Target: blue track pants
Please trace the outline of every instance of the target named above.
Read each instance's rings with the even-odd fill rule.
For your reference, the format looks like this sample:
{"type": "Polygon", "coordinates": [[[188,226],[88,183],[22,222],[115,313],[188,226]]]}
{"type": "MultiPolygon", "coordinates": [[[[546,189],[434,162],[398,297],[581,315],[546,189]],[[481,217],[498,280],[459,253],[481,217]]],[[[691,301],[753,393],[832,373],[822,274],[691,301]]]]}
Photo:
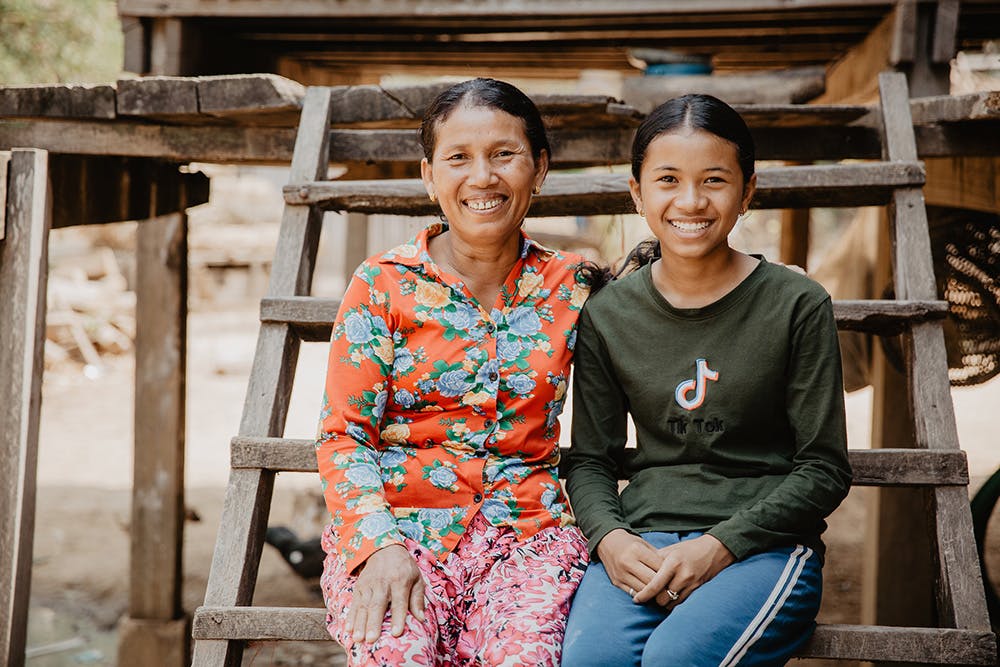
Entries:
{"type": "MultiPolygon", "coordinates": [[[[783,665],[812,634],[821,599],[822,581],[820,558],[809,548],[798,546],[758,553],[730,565],[668,613],[654,601],[636,605],[626,593],[612,585],[602,563],[591,562],[573,600],[565,636],[562,663],[563,667],[607,667],[640,665],[644,667],[686,666],[783,665]]],[[[657,548],[700,536],[702,532],[674,533],[651,532],[641,536],[657,548]]]]}

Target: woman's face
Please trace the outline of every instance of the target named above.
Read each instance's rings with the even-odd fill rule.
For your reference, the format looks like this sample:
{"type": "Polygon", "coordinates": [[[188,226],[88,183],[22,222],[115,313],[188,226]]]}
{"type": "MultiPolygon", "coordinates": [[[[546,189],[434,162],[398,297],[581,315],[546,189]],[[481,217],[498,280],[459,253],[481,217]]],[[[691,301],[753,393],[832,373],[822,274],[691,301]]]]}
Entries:
{"type": "Polygon", "coordinates": [[[703,130],[682,128],[659,136],[648,145],[639,180],[630,179],[631,193],[638,209],[643,210],[650,229],[660,242],[663,255],[691,259],[705,258],[721,249],[728,249],[728,236],[752,198],[756,179],[755,174],[746,185],[738,161],[737,148],[733,143],[703,130]]]}
{"type": "Polygon", "coordinates": [[[522,120],[505,112],[488,107],[461,105],[436,126],[434,150],[430,161],[424,159],[421,164],[421,172],[428,194],[436,196],[453,232],[477,244],[488,242],[501,243],[519,228],[529,208],[533,189],[540,186],[548,170],[548,157],[544,150],[536,162],[522,120]]]}

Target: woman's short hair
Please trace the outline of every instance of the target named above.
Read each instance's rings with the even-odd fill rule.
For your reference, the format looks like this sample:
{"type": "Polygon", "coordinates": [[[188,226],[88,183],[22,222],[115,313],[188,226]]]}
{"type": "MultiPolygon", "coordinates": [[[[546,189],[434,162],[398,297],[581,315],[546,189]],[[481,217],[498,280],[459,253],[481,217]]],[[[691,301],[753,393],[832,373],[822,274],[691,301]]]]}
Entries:
{"type": "Polygon", "coordinates": [[[694,129],[706,131],[730,142],[735,145],[739,164],[746,184],[754,173],[755,147],[752,136],[743,118],[730,106],[716,97],[705,94],[689,94],[671,99],[654,109],[637,130],[633,142],[631,156],[631,169],[634,179],[639,180],[642,166],[649,144],[660,135],[681,129],[694,129]]]}
{"type": "Polygon", "coordinates": [[[437,96],[424,113],[420,129],[420,137],[425,157],[430,161],[435,146],[437,126],[446,120],[455,109],[463,105],[474,107],[485,107],[502,111],[520,119],[523,123],[533,157],[537,160],[544,149],[551,157],[551,150],[541,115],[532,100],[515,86],[505,82],[489,78],[476,78],[459,83],[449,88],[437,96]]]}

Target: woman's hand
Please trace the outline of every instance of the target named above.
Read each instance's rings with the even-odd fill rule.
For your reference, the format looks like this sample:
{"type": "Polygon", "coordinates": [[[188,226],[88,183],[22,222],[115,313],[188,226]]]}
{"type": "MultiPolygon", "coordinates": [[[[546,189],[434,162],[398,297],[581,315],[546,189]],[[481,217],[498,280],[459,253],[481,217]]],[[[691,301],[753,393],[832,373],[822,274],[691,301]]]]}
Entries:
{"type": "Polygon", "coordinates": [[[391,632],[394,637],[402,636],[405,625],[406,616],[409,611],[420,621],[424,621],[424,581],[414,559],[402,545],[391,545],[377,551],[368,558],[355,583],[352,603],[348,612],[345,628],[347,632],[353,632],[353,641],[372,643],[379,638],[386,611],[391,608],[391,632]]]}
{"type": "Polygon", "coordinates": [[[698,587],[710,580],[726,567],[735,561],[735,557],[723,543],[713,536],[705,534],[699,537],[674,544],[657,550],[663,561],[656,573],[634,597],[636,603],[643,603],[655,598],[659,605],[670,608],[682,602],[698,587]]]}
{"type": "Polygon", "coordinates": [[[663,558],[652,545],[639,537],[619,528],[611,531],[600,540],[597,549],[597,554],[605,568],[612,584],[634,597],[636,591],[643,589],[658,571],[663,558]]]}

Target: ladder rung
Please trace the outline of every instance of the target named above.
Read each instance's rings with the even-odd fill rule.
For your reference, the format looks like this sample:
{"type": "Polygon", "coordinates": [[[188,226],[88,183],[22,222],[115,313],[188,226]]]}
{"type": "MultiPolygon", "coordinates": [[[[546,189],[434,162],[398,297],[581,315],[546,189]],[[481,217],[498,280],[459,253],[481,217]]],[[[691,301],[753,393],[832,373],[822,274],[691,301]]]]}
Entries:
{"type": "MultiPolygon", "coordinates": [[[[819,624],[811,640],[797,653],[798,657],[862,660],[910,661],[931,664],[995,665],[996,660],[995,636],[989,631],[878,626],[819,624]]],[[[247,641],[295,640],[300,641],[332,641],[325,626],[326,609],[283,607],[199,607],[194,614],[192,636],[197,640],[231,639],[247,641]]]]}
{"type": "MultiPolygon", "coordinates": [[[[920,162],[875,162],[867,163],[769,168],[758,171],[757,190],[752,205],[757,208],[797,208],[815,206],[850,206],[881,205],[888,202],[895,187],[920,187],[926,178],[920,162]]],[[[397,179],[392,180],[318,181],[288,184],[284,189],[285,202],[295,205],[316,205],[328,210],[419,216],[430,216],[438,214],[438,205],[430,202],[421,179],[397,179]]],[[[587,174],[553,174],[547,180],[540,195],[535,198],[528,215],[532,217],[633,213],[635,209],[628,187],[628,175],[622,174],[587,174]]]]}
{"type": "MultiPolygon", "coordinates": [[[[840,300],[833,303],[838,328],[842,330],[858,331],[882,335],[894,335],[900,333],[909,325],[919,322],[946,317],[948,310],[948,301],[862,300],[840,300]]],[[[261,300],[260,317],[262,322],[290,324],[302,340],[313,342],[329,340],[333,323],[340,303],[337,299],[310,297],[267,297],[261,300]]]]}
{"type": "Polygon", "coordinates": [[[302,340],[310,342],[329,341],[333,325],[341,301],[337,299],[301,296],[299,297],[266,297],[261,300],[260,317],[261,322],[289,324],[302,340]]]}
{"type": "Polygon", "coordinates": [[[859,331],[881,335],[893,335],[903,332],[910,324],[947,317],[949,305],[945,300],[928,301],[912,300],[835,300],[832,305],[839,330],[859,331]]]}
{"type": "MultiPolygon", "coordinates": [[[[938,486],[965,485],[969,484],[966,453],[961,450],[886,449],[849,450],[850,461],[854,474],[853,485],[858,486],[938,486]]],[[[254,468],[290,472],[317,472],[317,465],[314,440],[236,437],[231,440],[231,464],[233,468],[254,468]]],[[[563,448],[562,453],[566,454],[569,449],[563,448]]]]}

